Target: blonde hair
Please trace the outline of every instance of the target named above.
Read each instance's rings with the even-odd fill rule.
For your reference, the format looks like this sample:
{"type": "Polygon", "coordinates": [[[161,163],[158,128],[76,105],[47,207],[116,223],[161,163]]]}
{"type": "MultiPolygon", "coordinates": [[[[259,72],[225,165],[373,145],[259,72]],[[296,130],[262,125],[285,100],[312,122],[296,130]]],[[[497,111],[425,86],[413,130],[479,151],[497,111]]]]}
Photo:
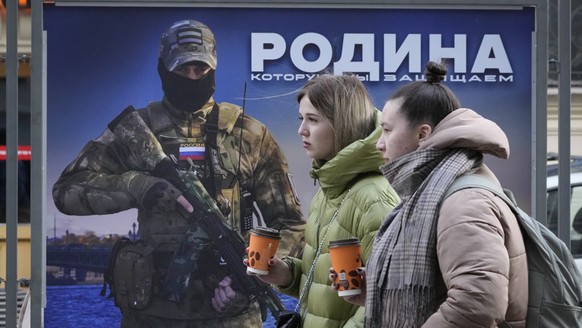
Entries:
{"type": "Polygon", "coordinates": [[[355,141],[366,138],[376,128],[375,115],[376,110],[370,96],[362,82],[356,76],[351,74],[341,75],[334,75],[326,73],[318,76],[307,82],[298,94],[297,101],[300,102],[303,97],[307,96],[312,104],[324,117],[330,121],[334,131],[334,156],[341,150],[355,141]]]}

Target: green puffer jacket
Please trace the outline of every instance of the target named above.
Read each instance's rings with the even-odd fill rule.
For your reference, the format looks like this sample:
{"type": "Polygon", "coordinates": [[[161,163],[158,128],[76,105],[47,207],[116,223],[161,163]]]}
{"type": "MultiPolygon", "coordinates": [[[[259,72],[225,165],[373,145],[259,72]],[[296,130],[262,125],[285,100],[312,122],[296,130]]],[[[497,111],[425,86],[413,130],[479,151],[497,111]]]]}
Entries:
{"type": "Polygon", "coordinates": [[[339,210],[336,221],[331,224],[322,246],[321,254],[318,258],[311,286],[301,305],[301,315],[304,328],[364,327],[364,308],[346,302],[333,291],[328,277],[331,264],[328,248],[328,241],[356,237],[361,240],[361,256],[364,266],[371,252],[374,237],[381,223],[389,212],[401,201],[396,193],[379,171],[379,166],[383,164],[380,153],[374,147],[382,131],[378,126],[371,135],[364,139],[356,141],[342,150],[331,160],[319,168],[315,163],[310,172],[311,176],[319,181],[320,187],[311,203],[307,225],[305,231],[305,245],[302,259],[292,258],[294,277],[290,287],[280,288],[281,292],[298,298],[303,287],[318,248],[332,217],[345,196],[345,200],[339,210]]]}

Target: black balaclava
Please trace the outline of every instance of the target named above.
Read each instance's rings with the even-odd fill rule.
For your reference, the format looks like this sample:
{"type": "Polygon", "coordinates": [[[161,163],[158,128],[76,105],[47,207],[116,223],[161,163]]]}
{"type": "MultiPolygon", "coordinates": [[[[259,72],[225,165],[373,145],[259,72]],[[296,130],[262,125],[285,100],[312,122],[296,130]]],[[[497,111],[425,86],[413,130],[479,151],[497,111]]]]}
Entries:
{"type": "Polygon", "coordinates": [[[203,77],[197,80],[193,80],[167,70],[160,58],[158,65],[158,72],[160,76],[162,84],[162,88],[166,97],[172,105],[182,111],[192,113],[196,111],[206,104],[215,91],[215,70],[211,70],[203,77]]]}

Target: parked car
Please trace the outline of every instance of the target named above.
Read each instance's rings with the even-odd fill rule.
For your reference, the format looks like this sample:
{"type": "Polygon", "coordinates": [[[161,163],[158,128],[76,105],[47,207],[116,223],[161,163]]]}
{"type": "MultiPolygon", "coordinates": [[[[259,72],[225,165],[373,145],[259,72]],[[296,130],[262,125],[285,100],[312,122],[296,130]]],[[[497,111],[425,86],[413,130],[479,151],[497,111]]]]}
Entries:
{"type": "MultiPolygon", "coordinates": [[[[571,247],[571,251],[575,258],[579,269],[582,271],[582,156],[573,156],[571,160],[570,171],[570,190],[571,194],[570,211],[571,233],[570,231],[571,247]]],[[[547,214],[548,228],[557,234],[558,202],[558,173],[557,164],[550,162],[558,158],[556,154],[548,154],[549,163],[547,173],[548,174],[546,182],[547,186],[547,214]]]]}

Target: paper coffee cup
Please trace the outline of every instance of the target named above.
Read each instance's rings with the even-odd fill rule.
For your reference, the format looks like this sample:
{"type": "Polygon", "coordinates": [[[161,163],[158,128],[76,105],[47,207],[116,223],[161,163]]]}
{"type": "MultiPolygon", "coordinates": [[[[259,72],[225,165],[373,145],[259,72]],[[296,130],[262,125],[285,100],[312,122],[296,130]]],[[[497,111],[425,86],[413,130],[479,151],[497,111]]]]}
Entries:
{"type": "Polygon", "coordinates": [[[331,259],[332,266],[336,274],[335,283],[339,285],[338,294],[340,296],[348,296],[361,294],[361,287],[362,283],[361,276],[356,272],[357,268],[363,266],[360,257],[360,241],[356,238],[349,238],[351,239],[346,239],[330,241],[328,246],[331,259]]]}
{"type": "Polygon", "coordinates": [[[255,227],[250,233],[249,249],[248,254],[248,264],[247,271],[250,272],[261,275],[265,275],[269,273],[269,269],[268,260],[274,257],[281,237],[279,232],[277,230],[266,227],[255,227]]]}

